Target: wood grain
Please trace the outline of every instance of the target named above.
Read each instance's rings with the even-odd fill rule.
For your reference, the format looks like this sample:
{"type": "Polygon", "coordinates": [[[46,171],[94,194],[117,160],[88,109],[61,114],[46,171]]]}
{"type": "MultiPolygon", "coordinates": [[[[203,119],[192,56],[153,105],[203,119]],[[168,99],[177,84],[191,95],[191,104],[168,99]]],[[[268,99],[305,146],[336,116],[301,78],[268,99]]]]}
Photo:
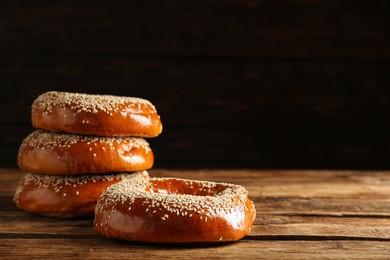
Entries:
{"type": "MultiPolygon", "coordinates": [[[[371,168],[386,169],[389,165],[390,145],[390,133],[378,131],[367,132],[331,131],[313,130],[308,132],[303,130],[287,131],[271,129],[252,129],[196,128],[188,127],[176,128],[172,126],[165,126],[162,135],[148,141],[155,154],[155,168],[162,168],[267,168],[299,168],[303,166],[316,169],[330,167],[358,169],[371,168]]],[[[0,163],[16,168],[16,159],[19,147],[25,137],[34,130],[29,126],[8,126],[0,130],[0,163]]]]}
{"type": "Polygon", "coordinates": [[[246,187],[256,206],[257,216],[251,233],[239,242],[215,245],[209,244],[166,245],[138,243],[104,239],[92,229],[93,218],[65,219],[56,219],[32,215],[17,208],[12,201],[12,197],[18,183],[24,174],[15,168],[11,169],[0,169],[0,254],[10,259],[46,258],[55,255],[64,259],[127,258],[191,258],[195,255],[199,258],[254,259],[311,259],[315,258],[328,259],[388,259],[390,252],[390,177],[389,171],[281,170],[176,170],[156,169],[150,170],[150,175],[157,177],[175,177],[235,183],[246,187]]]}
{"type": "Polygon", "coordinates": [[[0,51],[6,52],[11,51],[78,53],[105,54],[166,55],[235,56],[307,59],[305,58],[336,59],[386,59],[390,57],[388,32],[389,20],[389,6],[387,1],[380,0],[364,1],[302,1],[298,0],[264,1],[190,1],[174,0],[157,3],[153,1],[118,1],[114,3],[99,1],[91,5],[86,3],[59,1],[55,4],[44,1],[34,1],[34,4],[26,4],[21,0],[3,2],[0,9],[0,21],[2,25],[0,51]]]}
{"type": "Polygon", "coordinates": [[[37,258],[50,258],[54,255],[66,259],[119,259],[126,257],[137,259],[164,258],[162,259],[192,259],[196,254],[196,258],[205,259],[215,258],[222,259],[311,259],[315,258],[332,259],[368,259],[388,259],[388,255],[390,254],[388,241],[343,241],[336,240],[316,241],[275,241],[271,240],[247,241],[236,243],[217,246],[191,247],[193,246],[186,247],[162,246],[157,245],[147,246],[141,244],[94,239],[65,239],[58,238],[54,239],[45,239],[43,243],[36,239],[1,239],[2,250],[7,250],[11,255],[7,255],[7,259],[31,259],[30,256],[37,256],[37,258]],[[16,247],[17,244],[22,245],[16,247]]]}
{"type": "Polygon", "coordinates": [[[390,169],[389,135],[390,97],[389,49],[390,3],[384,0],[359,1],[345,0],[338,1],[270,0],[189,1],[171,0],[157,3],[153,1],[96,1],[92,4],[83,1],[71,2],[62,0],[53,2],[41,0],[33,1],[16,0],[0,2],[0,88],[5,90],[0,97],[0,167],[15,167],[15,157],[21,141],[31,131],[30,114],[31,103],[42,92],[53,90],[143,97],[155,104],[163,119],[164,133],[159,138],[151,140],[156,153],[156,166],[166,168],[277,168],[390,169]]]}
{"type": "Polygon", "coordinates": [[[143,97],[153,102],[161,115],[165,125],[174,127],[249,128],[253,129],[272,128],[302,129],[307,132],[310,128],[319,129],[357,130],[378,129],[390,126],[389,120],[384,120],[390,113],[388,79],[389,64],[381,62],[311,61],[272,61],[240,58],[230,59],[219,58],[209,59],[196,57],[188,58],[148,58],[121,56],[115,57],[109,56],[38,54],[7,54],[0,55],[2,67],[0,71],[1,83],[4,88],[15,88],[19,92],[7,92],[0,96],[0,113],[4,124],[26,124],[30,121],[29,114],[31,105],[34,99],[43,92],[52,90],[108,94],[112,94],[143,97]],[[375,88],[370,84],[375,79],[375,88]],[[10,109],[16,112],[9,115],[10,109]]]}
{"type": "MultiPolygon", "coordinates": [[[[156,147],[170,145],[156,159],[166,163],[160,166],[175,166],[177,162],[169,162],[167,157],[183,156],[178,163],[187,164],[191,167],[196,167],[191,155],[175,150],[190,142],[199,142],[185,148],[197,147],[207,154],[203,157],[197,157],[200,163],[214,167],[206,158],[212,158],[213,147],[219,148],[219,155],[232,167],[245,167],[242,162],[235,163],[235,158],[247,158],[250,167],[266,167],[258,158],[277,158],[277,162],[286,163],[275,167],[289,167],[288,161],[308,167],[317,163],[320,167],[325,164],[337,167],[342,163],[364,167],[364,161],[383,168],[388,165],[389,149],[387,145],[389,121],[389,90],[385,86],[388,73],[387,64],[378,63],[312,62],[303,62],[296,66],[297,62],[281,61],[206,59],[149,59],[118,57],[104,57],[22,54],[7,54],[0,57],[5,69],[0,73],[4,87],[18,89],[17,92],[4,93],[0,98],[0,116],[5,127],[1,136],[5,143],[2,147],[8,150],[7,143],[15,152],[30,126],[30,106],[34,99],[44,91],[56,90],[137,96],[147,98],[155,104],[163,120],[164,134],[155,141],[156,147]],[[228,152],[231,141],[234,149],[255,154],[250,157],[242,155],[234,156],[228,152]],[[379,83],[372,89],[368,83],[375,77],[379,83]],[[287,89],[286,84],[296,87],[287,89]],[[339,84],[340,78],[346,83],[339,84]],[[332,89],[327,86],[337,84],[332,89]],[[300,159],[293,157],[301,155],[300,159]]],[[[4,151],[4,156],[11,156],[4,151]]],[[[273,162],[267,165],[277,165],[273,162]]]]}

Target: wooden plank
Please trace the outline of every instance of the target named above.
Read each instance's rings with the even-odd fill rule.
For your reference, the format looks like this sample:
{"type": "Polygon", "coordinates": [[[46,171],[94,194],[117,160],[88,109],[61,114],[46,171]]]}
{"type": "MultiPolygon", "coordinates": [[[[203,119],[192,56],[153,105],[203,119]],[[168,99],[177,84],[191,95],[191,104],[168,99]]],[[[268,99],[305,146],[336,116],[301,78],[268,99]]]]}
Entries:
{"type": "MultiPolygon", "coordinates": [[[[231,182],[245,186],[250,191],[250,196],[256,204],[258,214],[272,214],[291,215],[298,214],[340,216],[389,216],[390,204],[388,187],[390,183],[390,174],[386,171],[362,171],[358,173],[354,171],[331,171],[319,170],[313,171],[273,170],[178,170],[153,169],[149,171],[151,176],[168,177],[176,177],[214,181],[219,181],[227,178],[231,182]],[[292,184],[297,182],[305,185],[292,188],[292,184]],[[358,194],[363,190],[371,193],[358,194]]],[[[25,174],[17,169],[0,169],[1,180],[0,185],[0,203],[4,211],[15,211],[15,207],[11,199],[20,179],[25,174]]]]}
{"type": "Polygon", "coordinates": [[[159,155],[155,164],[160,167],[215,167],[256,168],[279,167],[390,168],[388,143],[389,113],[388,63],[390,55],[388,29],[390,23],[388,14],[390,5],[384,0],[364,1],[251,1],[186,1],[174,0],[157,3],[149,1],[121,1],[113,3],[96,2],[93,6],[83,3],[35,1],[26,5],[24,0],[0,2],[0,79],[2,88],[14,90],[11,95],[4,93],[0,98],[0,125],[10,129],[1,134],[0,166],[15,166],[15,154],[29,124],[29,110],[32,100],[41,92],[52,89],[74,91],[104,92],[114,94],[142,96],[153,101],[161,113],[167,130],[174,128],[155,148],[159,155]],[[181,133],[195,127],[194,132],[187,134],[181,133]],[[232,147],[228,146],[231,140],[236,140],[232,147]],[[203,135],[196,135],[202,127],[203,135]],[[188,146],[193,150],[185,154],[188,146]]]}
{"type": "Polygon", "coordinates": [[[40,216],[28,213],[15,207],[14,211],[5,211],[0,212],[0,240],[5,237],[30,237],[39,236],[43,238],[52,236],[56,234],[61,236],[78,238],[79,237],[86,237],[91,238],[100,236],[93,230],[93,217],[89,218],[67,219],[52,218],[40,216]]]}
{"type": "MultiPolygon", "coordinates": [[[[252,196],[252,190],[254,189],[249,187],[250,191],[250,198],[255,202],[258,215],[262,214],[291,215],[325,216],[346,217],[363,217],[367,216],[376,217],[390,217],[390,199],[359,198],[305,198],[283,197],[277,197],[273,196],[267,197],[260,197],[252,196]]],[[[0,193],[0,202],[3,212],[9,212],[6,214],[15,214],[15,211],[20,211],[15,206],[12,200],[15,188],[6,193],[0,193]]],[[[12,218],[16,218],[18,215],[12,215],[12,218]]]]}
{"type": "MultiPolygon", "coordinates": [[[[249,169],[241,170],[217,169],[212,170],[208,169],[194,170],[184,169],[160,169],[156,168],[148,171],[151,177],[175,177],[204,180],[215,181],[227,180],[233,183],[245,186],[255,197],[262,198],[284,198],[288,197],[297,198],[303,198],[306,196],[312,196],[309,198],[326,198],[363,199],[370,194],[378,199],[382,196],[387,199],[386,195],[390,194],[390,190],[386,189],[390,184],[390,175],[389,171],[379,171],[367,170],[363,171],[345,170],[266,170],[249,169]],[[341,185],[345,185],[344,189],[339,188],[341,185]],[[359,192],[365,196],[358,196],[359,192]],[[347,188],[352,188],[349,192],[347,188]],[[360,187],[361,191],[357,188],[360,187]]],[[[15,168],[0,168],[0,176],[6,182],[1,182],[0,190],[3,192],[11,192],[16,188],[18,181],[22,178],[25,173],[15,168]]]]}
{"type": "Polygon", "coordinates": [[[305,215],[299,216],[264,215],[263,215],[257,217],[256,222],[250,235],[248,236],[258,236],[256,235],[287,237],[314,237],[329,238],[336,237],[348,239],[355,238],[365,239],[364,238],[381,239],[390,241],[390,220],[389,216],[381,218],[359,217],[337,217],[309,216],[305,215]]]}
{"type": "Polygon", "coordinates": [[[390,109],[387,62],[297,61],[285,60],[281,61],[249,59],[159,58],[147,58],[105,55],[95,56],[83,55],[5,54],[0,56],[1,76],[1,86],[6,89],[15,89],[10,94],[4,93],[0,98],[1,137],[0,142],[0,166],[15,166],[15,157],[21,141],[32,130],[30,120],[30,106],[34,99],[44,91],[57,90],[139,96],[149,99],[155,104],[162,117],[165,132],[159,138],[151,140],[157,152],[156,163],[157,167],[238,168],[352,168],[390,168],[388,157],[390,148],[386,145],[390,140],[388,132],[384,130],[390,127],[389,114],[390,109]]]}
{"type": "MultiPolygon", "coordinates": [[[[155,168],[239,168],[370,168],[379,168],[388,169],[390,162],[387,155],[390,151],[390,147],[386,144],[390,143],[390,134],[386,132],[328,132],[284,131],[257,129],[181,128],[166,126],[161,136],[148,140],[155,155],[155,168]]],[[[16,158],[19,147],[25,137],[34,130],[30,127],[8,126],[0,130],[0,165],[11,167],[16,167],[16,158]]]]}
{"type": "MultiPolygon", "coordinates": [[[[389,185],[369,185],[359,184],[343,183],[342,182],[333,184],[325,183],[301,184],[302,183],[290,184],[262,185],[264,186],[251,194],[254,196],[266,197],[270,196],[286,198],[284,197],[313,198],[351,198],[356,197],[364,199],[369,198],[388,199],[390,194],[389,185]]],[[[388,200],[389,204],[390,200],[388,200]]]]}
{"type": "MultiPolygon", "coordinates": [[[[315,198],[306,199],[298,198],[278,198],[274,197],[264,198],[255,197],[250,194],[250,198],[254,201],[258,215],[270,215],[293,216],[297,215],[310,216],[353,217],[371,217],[375,218],[382,217],[390,217],[390,203],[389,199],[363,199],[359,198],[357,199],[335,198],[331,199],[315,198]]],[[[24,218],[27,216],[21,210],[17,209],[12,200],[14,192],[14,190],[8,193],[0,193],[0,205],[2,206],[3,218],[12,219],[24,218]]]]}
{"type": "MultiPolygon", "coordinates": [[[[390,239],[390,198],[390,175],[386,172],[367,171],[358,173],[354,171],[300,171],[220,170],[208,171],[172,170],[155,169],[150,171],[151,176],[168,177],[172,176],[185,178],[236,183],[245,186],[256,205],[257,217],[252,232],[249,237],[271,236],[322,237],[367,238],[390,239]],[[292,188],[294,183],[304,183],[305,187],[292,188]],[[370,196],[366,193],[360,194],[362,190],[368,191],[370,186],[370,196]],[[318,187],[321,185],[327,187],[326,192],[318,187]],[[340,184],[344,184],[344,188],[339,188],[340,184]],[[283,185],[289,188],[283,190],[283,185]],[[265,195],[263,186],[266,190],[265,195]]],[[[0,174],[4,180],[13,181],[13,185],[0,186],[0,201],[2,208],[0,215],[0,233],[12,235],[25,234],[29,236],[36,234],[48,235],[59,233],[70,236],[89,235],[94,236],[95,234],[92,229],[92,219],[59,220],[32,215],[16,208],[12,201],[12,192],[16,187],[17,182],[23,174],[16,169],[1,169],[0,174]]]]}
{"type": "MultiPolygon", "coordinates": [[[[316,170],[306,169],[295,170],[287,169],[201,169],[169,169],[155,168],[148,170],[150,176],[155,177],[173,177],[190,178],[203,180],[216,181],[227,178],[234,183],[245,185],[250,184],[254,186],[263,183],[264,185],[273,184],[279,184],[299,182],[306,183],[352,183],[364,185],[376,185],[381,186],[390,184],[390,170],[316,170]]],[[[17,182],[25,173],[16,168],[0,168],[0,176],[2,180],[7,180],[17,182]]]]}
{"type": "Polygon", "coordinates": [[[366,199],[362,198],[303,198],[290,198],[292,197],[281,198],[271,196],[273,197],[261,198],[253,197],[258,214],[292,215],[336,216],[343,217],[362,217],[366,216],[373,217],[390,217],[390,199],[374,199],[370,198],[366,199]]]}
{"type": "Polygon", "coordinates": [[[182,128],[178,129],[170,128],[165,128],[164,133],[158,138],[149,141],[155,152],[155,168],[165,167],[170,168],[304,168],[356,168],[379,168],[388,169],[389,165],[388,154],[390,154],[390,147],[386,145],[390,142],[390,137],[389,133],[373,132],[359,132],[347,131],[343,132],[323,131],[293,131],[254,129],[208,129],[200,128],[194,129],[182,128]]]}
{"type": "MultiPolygon", "coordinates": [[[[390,194],[390,176],[388,171],[357,171],[339,171],[315,170],[239,170],[217,170],[213,171],[205,170],[201,171],[182,171],[181,176],[187,176],[190,178],[205,178],[216,181],[224,179],[229,175],[229,181],[235,183],[245,186],[253,197],[260,198],[308,198],[313,199],[317,198],[350,199],[382,199],[389,202],[390,194]]],[[[171,175],[175,176],[180,175],[180,170],[174,171],[156,170],[150,173],[160,176],[171,175]]]]}
{"type": "Polygon", "coordinates": [[[72,3],[57,0],[55,4],[44,1],[36,1],[32,4],[25,5],[23,1],[11,1],[3,2],[0,9],[2,29],[0,33],[0,50],[7,52],[11,51],[50,52],[120,53],[139,54],[233,56],[300,58],[386,59],[390,58],[388,32],[389,20],[388,16],[389,6],[387,2],[382,0],[368,1],[286,1],[184,1],[172,0],[159,3],[152,1],[132,2],[134,1],[97,2],[92,6],[85,3],[72,3]]]}
{"type": "Polygon", "coordinates": [[[286,259],[311,259],[315,258],[336,259],[387,259],[390,253],[390,219],[388,214],[390,206],[390,175],[388,171],[273,170],[180,170],[158,169],[150,170],[151,176],[167,177],[171,176],[194,179],[229,182],[244,185],[248,190],[256,205],[257,217],[251,233],[239,242],[214,245],[210,244],[166,245],[146,244],[105,239],[92,230],[92,218],[74,219],[56,219],[32,215],[16,208],[12,201],[12,194],[19,180],[25,174],[17,169],[3,169],[0,173],[0,255],[13,259],[45,258],[55,255],[61,259],[74,258],[90,259],[95,258],[163,258],[192,257],[196,254],[200,258],[224,258],[267,259],[271,258],[286,259]],[[289,188],[283,190],[283,185],[289,188]]]}
{"type": "MultiPolygon", "coordinates": [[[[257,209],[257,217],[251,232],[246,239],[252,240],[261,237],[265,239],[271,237],[277,236],[281,238],[295,239],[299,237],[299,239],[315,237],[319,237],[323,239],[336,237],[347,239],[365,239],[390,240],[390,222],[389,215],[380,218],[376,216],[373,217],[367,214],[362,217],[353,217],[343,216],[339,217],[322,215],[314,216],[307,212],[302,211],[300,215],[281,215],[276,212],[269,214],[265,214],[257,209]]],[[[77,219],[56,219],[38,216],[27,213],[16,209],[13,213],[4,211],[0,213],[0,236],[6,237],[27,238],[37,236],[44,238],[59,234],[65,237],[86,237],[90,238],[100,236],[93,230],[93,218],[77,219]]]]}
{"type": "Polygon", "coordinates": [[[165,126],[183,127],[264,128],[305,131],[315,130],[342,129],[346,131],[373,129],[382,129],[389,126],[390,91],[387,86],[389,64],[385,62],[356,62],[352,63],[339,61],[330,62],[294,61],[268,61],[252,59],[203,59],[194,57],[185,59],[163,58],[143,58],[118,56],[60,55],[34,54],[2,54],[0,58],[0,65],[4,68],[0,71],[1,85],[7,89],[11,88],[16,91],[5,93],[0,98],[2,124],[21,124],[26,125],[30,123],[30,108],[34,99],[43,92],[53,90],[120,95],[143,97],[153,102],[161,115],[165,126]],[[15,111],[11,115],[6,111],[15,111]]]}
{"type": "Polygon", "coordinates": [[[161,258],[166,259],[187,258],[189,259],[195,257],[202,259],[219,258],[226,259],[268,259],[272,258],[285,259],[311,259],[315,258],[334,259],[388,259],[390,252],[390,242],[386,241],[340,241],[336,240],[314,241],[265,241],[261,240],[257,241],[244,241],[236,243],[230,243],[218,245],[183,245],[179,246],[171,245],[164,246],[160,245],[145,246],[144,244],[116,241],[104,239],[64,239],[58,238],[41,240],[33,239],[4,239],[0,240],[0,253],[10,259],[31,259],[32,256],[38,258],[45,258],[55,256],[62,259],[102,259],[131,258],[142,259],[161,258]]]}

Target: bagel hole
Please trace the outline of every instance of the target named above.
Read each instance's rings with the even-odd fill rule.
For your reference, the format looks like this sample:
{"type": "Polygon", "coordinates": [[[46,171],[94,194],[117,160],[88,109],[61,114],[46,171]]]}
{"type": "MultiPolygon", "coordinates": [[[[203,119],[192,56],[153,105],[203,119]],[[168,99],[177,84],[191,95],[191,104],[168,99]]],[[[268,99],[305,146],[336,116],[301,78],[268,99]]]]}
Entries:
{"type": "Polygon", "coordinates": [[[227,188],[224,186],[219,184],[211,185],[196,181],[187,181],[181,180],[172,179],[168,180],[153,180],[151,189],[152,187],[153,192],[161,194],[173,194],[182,195],[203,196],[215,196],[223,192],[227,188]]]}

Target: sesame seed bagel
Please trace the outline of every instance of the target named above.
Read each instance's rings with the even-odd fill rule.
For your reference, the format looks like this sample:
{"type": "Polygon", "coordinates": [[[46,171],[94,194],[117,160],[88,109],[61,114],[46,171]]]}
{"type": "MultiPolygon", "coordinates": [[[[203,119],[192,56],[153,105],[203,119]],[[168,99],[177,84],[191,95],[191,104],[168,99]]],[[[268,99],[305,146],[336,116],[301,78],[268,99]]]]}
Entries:
{"type": "Polygon", "coordinates": [[[125,180],[111,186],[102,193],[98,200],[95,211],[94,229],[104,237],[146,242],[170,243],[235,241],[240,239],[250,232],[255,218],[255,207],[252,201],[248,199],[247,192],[244,187],[232,184],[190,180],[174,178],[145,178],[130,182],[125,180]]]}
{"type": "Polygon", "coordinates": [[[125,179],[130,180],[140,178],[145,178],[148,173],[144,171],[131,174],[127,173],[119,174],[65,176],[31,174],[26,174],[20,182],[13,199],[16,205],[20,208],[28,212],[51,217],[60,217],[65,218],[83,216],[93,216],[96,202],[103,190],[113,184],[125,179]]]}
{"type": "Polygon", "coordinates": [[[31,113],[32,125],[36,128],[52,131],[91,135],[102,136],[127,136],[154,137],[159,135],[162,131],[162,126],[160,118],[154,106],[147,100],[139,98],[107,95],[98,95],[51,91],[42,94],[36,98],[32,105],[31,113]]]}
{"type": "Polygon", "coordinates": [[[112,172],[131,172],[149,169],[153,166],[154,160],[153,153],[147,141],[139,137],[101,137],[49,132],[44,130],[36,130],[26,137],[20,146],[17,158],[17,162],[20,169],[25,172],[44,174],[69,175],[86,174],[94,174],[112,172]]]}

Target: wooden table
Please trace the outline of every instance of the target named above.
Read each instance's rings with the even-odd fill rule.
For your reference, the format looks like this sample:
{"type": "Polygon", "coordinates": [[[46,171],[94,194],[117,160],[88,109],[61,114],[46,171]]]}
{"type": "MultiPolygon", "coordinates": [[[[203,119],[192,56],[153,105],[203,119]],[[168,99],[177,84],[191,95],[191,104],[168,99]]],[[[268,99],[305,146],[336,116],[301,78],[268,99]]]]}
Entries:
{"type": "Polygon", "coordinates": [[[150,171],[151,176],[175,176],[185,178],[229,182],[243,185],[248,189],[250,198],[256,203],[257,216],[251,234],[237,242],[220,244],[190,245],[155,245],[106,239],[95,233],[92,227],[93,219],[55,219],[32,215],[16,208],[12,201],[12,197],[18,182],[24,174],[16,169],[0,169],[0,258],[8,259],[57,258],[86,259],[145,258],[149,259],[186,258],[271,259],[311,259],[315,258],[342,259],[390,259],[390,172],[376,171],[250,170],[169,170],[155,169],[150,171]]]}

